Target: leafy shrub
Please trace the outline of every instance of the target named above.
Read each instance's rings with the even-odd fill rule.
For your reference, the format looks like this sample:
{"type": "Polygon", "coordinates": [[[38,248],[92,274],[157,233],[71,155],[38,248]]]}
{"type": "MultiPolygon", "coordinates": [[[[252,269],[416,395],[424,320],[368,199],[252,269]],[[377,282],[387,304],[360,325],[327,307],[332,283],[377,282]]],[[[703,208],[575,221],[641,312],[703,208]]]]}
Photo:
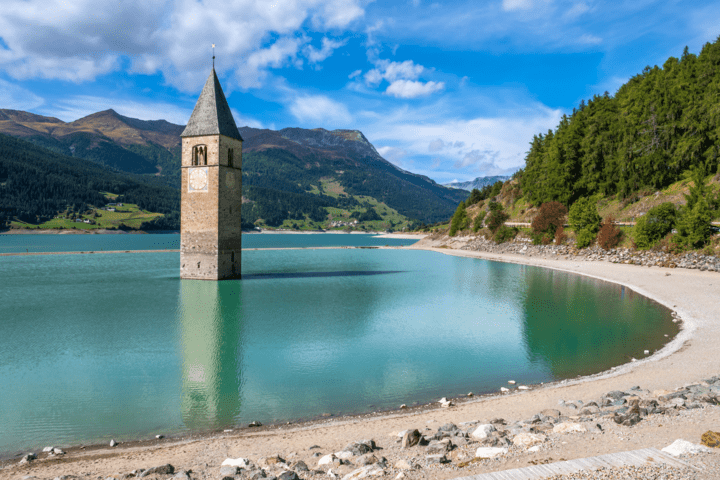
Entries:
{"type": "Polygon", "coordinates": [[[568,212],[566,207],[558,202],[554,201],[542,204],[538,212],[531,223],[532,232],[536,234],[545,233],[549,233],[551,237],[555,234],[556,230],[563,225],[565,217],[568,212]]]}
{"type": "Polygon", "coordinates": [[[483,221],[487,213],[484,209],[478,213],[479,214],[475,217],[473,225],[473,230],[474,232],[478,232],[482,227],[483,221]]]}
{"type": "Polygon", "coordinates": [[[580,230],[576,232],[576,247],[581,249],[587,247],[591,245],[595,239],[596,235],[593,231],[588,228],[580,230]]]}
{"type": "Polygon", "coordinates": [[[635,228],[635,241],[638,247],[645,249],[651,247],[669,233],[675,225],[677,213],[674,205],[668,201],[652,208],[643,216],[637,220],[635,228]]]}
{"type": "Polygon", "coordinates": [[[611,216],[607,216],[604,220],[600,228],[597,239],[600,247],[606,250],[609,250],[617,246],[621,241],[623,234],[622,230],[621,230],[614,225],[614,218],[611,216]]]}
{"type": "Polygon", "coordinates": [[[514,238],[520,230],[514,227],[509,227],[503,224],[498,227],[495,232],[493,238],[496,243],[503,243],[514,238]]]}
{"type": "Polygon", "coordinates": [[[569,214],[569,222],[578,234],[583,230],[587,230],[594,235],[599,229],[601,218],[598,213],[595,202],[590,198],[583,197],[579,199],[570,207],[569,214]]]}
{"type": "Polygon", "coordinates": [[[555,235],[555,244],[560,245],[564,244],[567,240],[567,235],[564,231],[564,227],[562,225],[556,230],[555,235]]]}
{"type": "Polygon", "coordinates": [[[504,212],[502,204],[495,202],[489,203],[490,213],[487,219],[486,224],[487,226],[493,234],[497,231],[499,227],[503,226],[505,221],[509,218],[508,214],[504,212]]]}

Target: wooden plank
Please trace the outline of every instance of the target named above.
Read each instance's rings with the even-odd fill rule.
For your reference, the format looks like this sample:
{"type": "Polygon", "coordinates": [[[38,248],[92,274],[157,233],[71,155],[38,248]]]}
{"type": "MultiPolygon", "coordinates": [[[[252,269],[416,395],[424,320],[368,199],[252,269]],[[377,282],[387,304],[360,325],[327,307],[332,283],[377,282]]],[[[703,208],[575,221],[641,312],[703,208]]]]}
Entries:
{"type": "Polygon", "coordinates": [[[626,466],[640,466],[658,464],[665,464],[669,466],[682,468],[690,466],[654,448],[636,450],[609,454],[541,465],[537,465],[502,471],[456,478],[455,480],[531,480],[559,474],[570,474],[584,470],[597,470],[601,468],[616,468],[626,466]]]}

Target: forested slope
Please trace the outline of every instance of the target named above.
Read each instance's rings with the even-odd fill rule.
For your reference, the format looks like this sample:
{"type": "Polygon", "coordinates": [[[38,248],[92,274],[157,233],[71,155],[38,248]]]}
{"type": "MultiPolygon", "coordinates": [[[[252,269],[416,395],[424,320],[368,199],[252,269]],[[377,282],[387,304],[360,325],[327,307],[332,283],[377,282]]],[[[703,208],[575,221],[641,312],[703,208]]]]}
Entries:
{"type": "Polygon", "coordinates": [[[720,38],[713,43],[706,44],[699,55],[689,53],[686,48],[681,58],[670,57],[662,67],[646,67],[643,72],[633,77],[612,96],[607,93],[582,103],[570,116],[564,116],[556,130],[533,137],[521,178],[522,194],[534,205],[556,200],[568,206],[579,198],[597,194],[605,196],[617,194],[624,198],[638,192],[648,193],[665,187],[681,179],[684,172],[696,167],[703,167],[708,174],[717,172],[720,143],[720,38]]]}
{"type": "Polygon", "coordinates": [[[136,204],[144,210],[166,214],[162,223],[166,228],[178,228],[179,193],[177,189],[162,185],[160,180],[155,177],[137,176],[115,171],[98,164],[59,154],[26,141],[0,134],[0,227],[12,218],[32,223],[37,223],[53,218],[56,214],[68,210],[78,212],[105,204],[107,200],[100,192],[105,191],[121,195],[118,200],[136,204]]]}

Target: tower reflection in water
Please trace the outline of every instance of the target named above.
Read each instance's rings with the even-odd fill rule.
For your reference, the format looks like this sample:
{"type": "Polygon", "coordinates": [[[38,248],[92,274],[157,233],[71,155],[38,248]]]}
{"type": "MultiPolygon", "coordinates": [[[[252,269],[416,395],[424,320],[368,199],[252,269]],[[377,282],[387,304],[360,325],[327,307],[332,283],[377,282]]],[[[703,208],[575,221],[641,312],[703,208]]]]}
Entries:
{"type": "Polygon", "coordinates": [[[183,360],[182,381],[182,412],[184,424],[193,431],[221,428],[235,424],[241,411],[241,395],[242,377],[241,372],[242,350],[241,282],[237,281],[225,282],[181,280],[180,313],[183,360]]]}

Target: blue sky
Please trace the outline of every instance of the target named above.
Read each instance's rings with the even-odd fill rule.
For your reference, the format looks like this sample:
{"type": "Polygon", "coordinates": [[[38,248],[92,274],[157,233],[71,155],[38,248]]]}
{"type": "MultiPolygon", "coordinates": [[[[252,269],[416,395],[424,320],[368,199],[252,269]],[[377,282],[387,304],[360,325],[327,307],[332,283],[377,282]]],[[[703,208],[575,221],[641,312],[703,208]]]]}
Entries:
{"type": "Polygon", "coordinates": [[[216,69],[238,124],[275,129],[288,127],[360,129],[386,159],[406,170],[422,174],[442,183],[513,172],[522,166],[531,136],[555,127],[563,113],[568,113],[584,98],[616,89],[647,65],[663,64],[669,55],[679,57],[686,44],[693,53],[720,35],[720,1],[491,0],[461,1],[404,0],[392,1],[340,0],[5,0],[0,15],[0,108],[21,109],[70,121],[109,108],[131,117],[185,124],[211,67],[211,44],[216,43],[216,69]]]}

